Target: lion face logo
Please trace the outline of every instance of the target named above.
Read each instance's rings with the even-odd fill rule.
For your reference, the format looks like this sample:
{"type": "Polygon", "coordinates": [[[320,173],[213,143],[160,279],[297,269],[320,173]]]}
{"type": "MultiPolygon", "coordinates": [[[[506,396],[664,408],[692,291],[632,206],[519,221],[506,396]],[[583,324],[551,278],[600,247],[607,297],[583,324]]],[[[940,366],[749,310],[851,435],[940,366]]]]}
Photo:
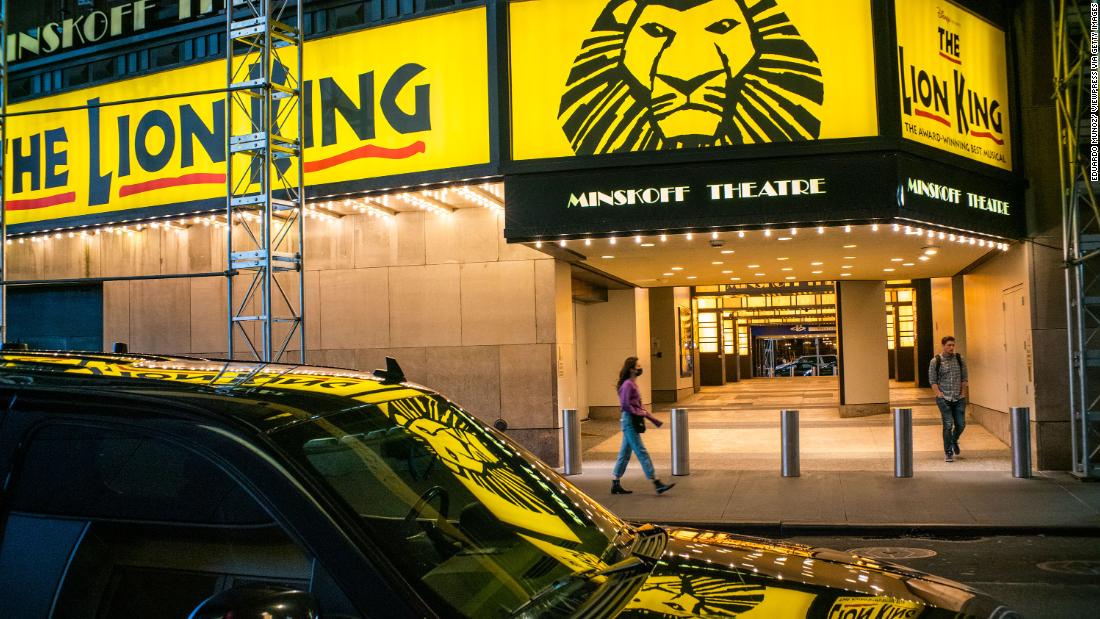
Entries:
{"type": "Polygon", "coordinates": [[[816,55],[774,0],[610,0],[601,13],[573,64],[559,110],[563,129],[577,155],[816,139],[821,131],[818,116],[825,92],[816,55]]]}

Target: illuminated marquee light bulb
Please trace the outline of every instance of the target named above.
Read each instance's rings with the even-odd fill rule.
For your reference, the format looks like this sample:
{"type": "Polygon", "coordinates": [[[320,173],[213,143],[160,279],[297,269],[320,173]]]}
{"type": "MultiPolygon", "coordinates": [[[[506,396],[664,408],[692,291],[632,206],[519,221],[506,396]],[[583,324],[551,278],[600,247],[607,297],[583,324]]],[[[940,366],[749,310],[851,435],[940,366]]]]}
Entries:
{"type": "Polygon", "coordinates": [[[659,236],[661,242],[666,242],[667,240],[667,235],[665,234],[661,234],[660,237],[659,236]]]}
{"type": "Polygon", "coordinates": [[[689,232],[686,235],[686,240],[688,241],[692,241],[693,239],[693,233],[689,232]]]}
{"type": "Polygon", "coordinates": [[[611,245],[615,245],[617,242],[617,238],[613,236],[609,238],[609,242],[611,245]]]}
{"type": "Polygon", "coordinates": [[[711,235],[711,238],[716,240],[719,238],[718,233],[717,231],[713,231],[711,235]]]}
{"type": "Polygon", "coordinates": [[[743,238],[745,237],[745,233],[742,229],[741,231],[738,231],[738,236],[739,238],[743,238]]]}
{"type": "Polygon", "coordinates": [[[872,230],[873,232],[877,232],[878,230],[878,225],[879,224],[876,223],[872,224],[872,230]]]}
{"type": "Polygon", "coordinates": [[[642,241],[642,237],[639,235],[635,235],[634,239],[635,239],[636,244],[640,244],[642,241]]]}
{"type": "Polygon", "coordinates": [[[819,235],[824,234],[825,229],[824,228],[823,226],[818,226],[817,228],[817,232],[819,235]]]}
{"type": "Polygon", "coordinates": [[[772,235],[772,231],[769,229],[765,229],[764,232],[764,236],[767,237],[771,237],[772,235]]]}
{"type": "Polygon", "coordinates": [[[894,223],[892,227],[893,227],[893,231],[895,232],[899,231],[900,227],[900,225],[896,223],[894,223]]]}
{"type": "Polygon", "coordinates": [[[559,242],[559,246],[563,248],[566,247],[566,241],[565,239],[561,239],[559,242]]]}
{"type": "Polygon", "coordinates": [[[585,238],[585,246],[591,246],[591,239],[589,238],[585,238]]]}
{"type": "Polygon", "coordinates": [[[798,232],[797,228],[791,228],[790,230],[790,234],[791,236],[795,236],[799,233],[798,232]]]}
{"type": "Polygon", "coordinates": [[[850,233],[851,231],[851,227],[850,225],[846,225],[844,228],[845,233],[850,233]]]}
{"type": "Polygon", "coordinates": [[[535,244],[537,249],[542,247],[542,242],[541,240],[537,240],[535,244]]]}

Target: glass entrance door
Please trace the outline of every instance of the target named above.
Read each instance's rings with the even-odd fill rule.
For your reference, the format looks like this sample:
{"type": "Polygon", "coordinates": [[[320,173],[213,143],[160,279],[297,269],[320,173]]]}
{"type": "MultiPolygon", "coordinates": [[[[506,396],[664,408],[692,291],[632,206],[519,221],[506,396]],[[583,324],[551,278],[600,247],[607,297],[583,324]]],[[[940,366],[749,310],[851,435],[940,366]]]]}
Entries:
{"type": "Polygon", "coordinates": [[[808,337],[758,337],[755,342],[756,356],[760,361],[754,369],[754,376],[769,377],[814,376],[828,376],[835,375],[837,371],[837,353],[835,336],[822,336],[808,337]]]}

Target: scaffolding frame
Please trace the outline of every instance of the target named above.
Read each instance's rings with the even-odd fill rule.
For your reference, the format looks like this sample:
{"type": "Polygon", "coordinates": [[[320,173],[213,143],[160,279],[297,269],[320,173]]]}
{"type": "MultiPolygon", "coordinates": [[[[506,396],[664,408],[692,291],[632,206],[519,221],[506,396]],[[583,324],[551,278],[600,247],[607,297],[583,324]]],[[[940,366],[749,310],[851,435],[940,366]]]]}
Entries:
{"type": "Polygon", "coordinates": [[[7,239],[6,194],[6,151],[7,97],[8,93],[7,84],[8,69],[7,64],[7,0],[0,0],[0,344],[7,342],[7,289],[5,283],[7,279],[6,243],[7,239]]]}
{"type": "Polygon", "coordinates": [[[1100,185],[1089,180],[1089,148],[1090,137],[1087,90],[1090,82],[1089,47],[1090,25],[1088,3],[1081,0],[1050,0],[1053,34],[1054,90],[1059,146],[1059,166],[1062,194],[1063,249],[1068,348],[1070,417],[1072,432],[1072,473],[1078,477],[1095,479],[1100,476],[1100,259],[1100,214],[1095,193],[1100,185]]]}
{"type": "Polygon", "coordinates": [[[231,0],[226,3],[227,42],[226,46],[227,88],[225,117],[226,127],[227,307],[228,357],[236,358],[238,336],[253,359],[279,363],[297,338],[300,363],[305,361],[303,242],[304,238],[303,133],[304,122],[301,95],[303,63],[303,21],[302,0],[231,0]],[[234,289],[236,275],[244,275],[248,283],[239,295],[234,289]]]}

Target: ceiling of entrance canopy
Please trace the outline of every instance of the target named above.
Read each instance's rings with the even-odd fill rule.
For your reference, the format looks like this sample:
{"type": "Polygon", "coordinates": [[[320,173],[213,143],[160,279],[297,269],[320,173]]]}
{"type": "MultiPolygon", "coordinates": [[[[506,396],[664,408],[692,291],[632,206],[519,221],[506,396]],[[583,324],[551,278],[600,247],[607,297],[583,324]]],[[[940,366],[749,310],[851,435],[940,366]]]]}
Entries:
{"type": "Polygon", "coordinates": [[[601,271],[643,287],[713,285],[717,284],[836,280],[892,280],[950,276],[956,274],[990,251],[1000,252],[1002,245],[978,237],[934,231],[901,225],[895,231],[892,223],[843,227],[781,229],[718,233],[716,238],[709,232],[661,236],[619,237],[613,243],[607,238],[569,241],[566,248],[583,256],[585,263],[601,271]]]}

